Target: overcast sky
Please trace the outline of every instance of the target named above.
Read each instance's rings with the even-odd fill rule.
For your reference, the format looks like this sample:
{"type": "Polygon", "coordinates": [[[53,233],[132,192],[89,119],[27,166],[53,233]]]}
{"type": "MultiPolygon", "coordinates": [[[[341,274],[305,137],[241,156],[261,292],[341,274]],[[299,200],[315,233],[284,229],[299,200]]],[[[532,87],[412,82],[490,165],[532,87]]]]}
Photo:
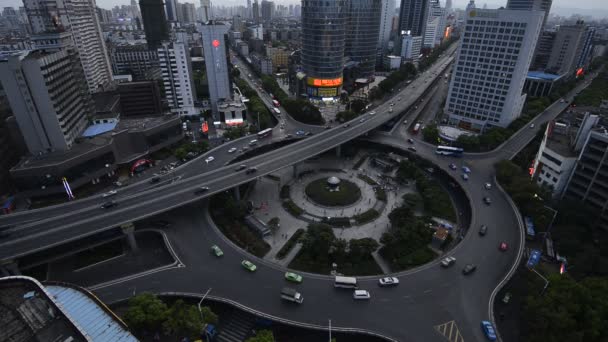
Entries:
{"type": "MultiPolygon", "coordinates": [[[[597,9],[605,11],[608,11],[608,0],[578,0],[574,1],[570,0],[553,0],[553,8],[559,7],[564,8],[597,9]]],[[[109,9],[116,5],[130,4],[130,0],[97,0],[97,5],[100,7],[109,9]]],[[[480,8],[485,2],[488,6],[488,8],[497,8],[506,4],[506,0],[476,0],[476,3],[480,8]]],[[[246,0],[212,0],[212,3],[217,4],[233,5],[240,4],[246,5],[246,0]]],[[[23,6],[23,2],[20,0],[2,0],[2,6],[11,6],[16,7],[23,6]]],[[[454,7],[460,7],[464,8],[469,1],[467,0],[453,0],[454,7]]],[[[300,4],[300,1],[286,0],[273,0],[277,4],[300,4]]],[[[189,2],[194,3],[198,6],[200,5],[200,1],[190,0],[179,0],[179,2],[189,2]]],[[[445,5],[445,0],[441,0],[441,4],[445,5]]],[[[397,0],[397,4],[401,1],[397,0]]]]}

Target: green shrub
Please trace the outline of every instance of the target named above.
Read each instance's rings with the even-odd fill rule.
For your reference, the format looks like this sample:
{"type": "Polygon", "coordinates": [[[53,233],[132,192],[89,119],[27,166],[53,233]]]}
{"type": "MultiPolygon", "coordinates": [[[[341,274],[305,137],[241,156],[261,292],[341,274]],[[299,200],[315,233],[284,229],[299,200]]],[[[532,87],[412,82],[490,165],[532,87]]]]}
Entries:
{"type": "Polygon", "coordinates": [[[298,206],[291,200],[286,200],[288,201],[284,201],[283,204],[284,209],[288,211],[292,215],[297,217],[304,213],[304,210],[302,209],[298,206]]]}
{"type": "Polygon", "coordinates": [[[282,247],[276,255],[278,259],[283,259],[291,250],[297,243],[303,235],[305,233],[305,229],[301,228],[296,231],[282,247]]]}
{"type": "Polygon", "coordinates": [[[290,196],[290,187],[289,185],[285,185],[281,187],[280,196],[281,199],[288,199],[290,196]]]}
{"type": "Polygon", "coordinates": [[[355,215],[354,218],[357,222],[359,224],[363,224],[372,221],[378,217],[379,217],[379,212],[376,210],[372,208],[360,214],[355,215]]]}

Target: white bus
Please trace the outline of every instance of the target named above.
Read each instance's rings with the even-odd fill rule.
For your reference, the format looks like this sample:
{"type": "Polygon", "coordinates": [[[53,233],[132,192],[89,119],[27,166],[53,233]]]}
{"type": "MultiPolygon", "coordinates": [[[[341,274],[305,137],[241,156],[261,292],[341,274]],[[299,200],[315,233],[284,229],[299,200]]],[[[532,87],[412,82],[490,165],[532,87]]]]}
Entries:
{"type": "Polygon", "coordinates": [[[336,276],[334,286],[337,288],[347,288],[356,289],[357,287],[357,279],[353,277],[350,277],[336,276]]]}
{"type": "Polygon", "coordinates": [[[441,155],[447,156],[462,157],[462,155],[464,151],[462,148],[447,146],[437,146],[436,153],[436,154],[441,155]]]}

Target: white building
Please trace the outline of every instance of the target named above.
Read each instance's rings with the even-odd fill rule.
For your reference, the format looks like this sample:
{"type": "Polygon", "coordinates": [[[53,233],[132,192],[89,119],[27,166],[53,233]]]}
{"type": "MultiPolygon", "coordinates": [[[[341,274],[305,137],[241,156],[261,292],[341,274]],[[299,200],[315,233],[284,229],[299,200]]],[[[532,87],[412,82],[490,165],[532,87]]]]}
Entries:
{"type": "Polygon", "coordinates": [[[263,26],[264,25],[260,24],[249,28],[251,35],[250,39],[258,39],[263,40],[263,26]]]}
{"type": "Polygon", "coordinates": [[[85,129],[87,124],[87,116],[92,114],[92,101],[88,92],[82,68],[78,60],[78,55],[73,47],[50,53],[38,51],[25,51],[0,54],[0,82],[7,96],[9,103],[30,154],[46,153],[54,150],[63,151],[68,150],[85,129]]]}
{"type": "Polygon", "coordinates": [[[176,113],[182,115],[198,115],[199,111],[194,104],[194,90],[189,52],[186,44],[179,42],[174,42],[170,43],[166,42],[157,50],[166,98],[172,113],[176,113]]]}
{"type": "Polygon", "coordinates": [[[408,30],[406,33],[402,35],[402,39],[400,55],[404,61],[418,61],[422,47],[423,41],[423,36],[412,36],[408,30]]]}
{"type": "Polygon", "coordinates": [[[390,39],[390,35],[392,28],[393,18],[395,15],[395,8],[396,0],[382,0],[381,5],[381,14],[379,35],[378,42],[378,49],[380,53],[385,52],[388,48],[388,44],[390,39]]]}
{"type": "Polygon", "coordinates": [[[486,128],[494,126],[506,127],[520,115],[526,96],[522,91],[542,24],[543,11],[532,11],[472,9],[466,13],[464,31],[457,53],[454,71],[450,82],[445,111],[449,116],[449,124],[473,131],[482,131],[486,128]]]}
{"type": "Polygon", "coordinates": [[[383,65],[386,70],[392,70],[399,69],[401,65],[401,60],[402,60],[401,56],[397,56],[390,55],[386,56],[385,56],[383,61],[383,65]]]}
{"type": "Polygon", "coordinates": [[[29,20],[32,31],[32,39],[37,47],[49,47],[48,43],[54,39],[48,37],[50,32],[57,33],[70,32],[73,44],[77,49],[90,93],[99,91],[112,82],[112,72],[98,17],[94,0],[24,0],[24,4],[29,20]]]}
{"type": "Polygon", "coordinates": [[[440,43],[445,29],[446,23],[446,10],[440,7],[440,3],[439,0],[431,0],[430,5],[428,19],[425,31],[423,47],[433,48],[440,43]]]}

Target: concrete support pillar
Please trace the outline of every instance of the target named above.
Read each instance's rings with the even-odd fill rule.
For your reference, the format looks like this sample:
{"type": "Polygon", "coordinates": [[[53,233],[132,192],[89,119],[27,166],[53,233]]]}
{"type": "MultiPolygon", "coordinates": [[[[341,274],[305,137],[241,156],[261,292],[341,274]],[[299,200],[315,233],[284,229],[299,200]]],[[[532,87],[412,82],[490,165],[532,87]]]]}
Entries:
{"type": "Polygon", "coordinates": [[[336,150],[336,156],[337,158],[341,158],[341,145],[338,145],[335,150],[336,150]]]}
{"type": "Polygon", "coordinates": [[[234,196],[234,198],[238,201],[240,201],[241,198],[240,193],[239,186],[237,186],[233,188],[234,196]]]}
{"type": "Polygon", "coordinates": [[[136,240],[134,236],[134,228],[133,224],[126,224],[121,226],[123,233],[127,236],[127,240],[131,251],[136,251],[138,248],[136,240]]]}
{"type": "Polygon", "coordinates": [[[292,166],[293,170],[293,178],[297,178],[298,177],[297,164],[293,164],[292,166]]]}
{"type": "Polygon", "coordinates": [[[17,263],[15,260],[5,260],[0,263],[0,275],[5,276],[12,276],[21,275],[21,273],[17,263]]]}

